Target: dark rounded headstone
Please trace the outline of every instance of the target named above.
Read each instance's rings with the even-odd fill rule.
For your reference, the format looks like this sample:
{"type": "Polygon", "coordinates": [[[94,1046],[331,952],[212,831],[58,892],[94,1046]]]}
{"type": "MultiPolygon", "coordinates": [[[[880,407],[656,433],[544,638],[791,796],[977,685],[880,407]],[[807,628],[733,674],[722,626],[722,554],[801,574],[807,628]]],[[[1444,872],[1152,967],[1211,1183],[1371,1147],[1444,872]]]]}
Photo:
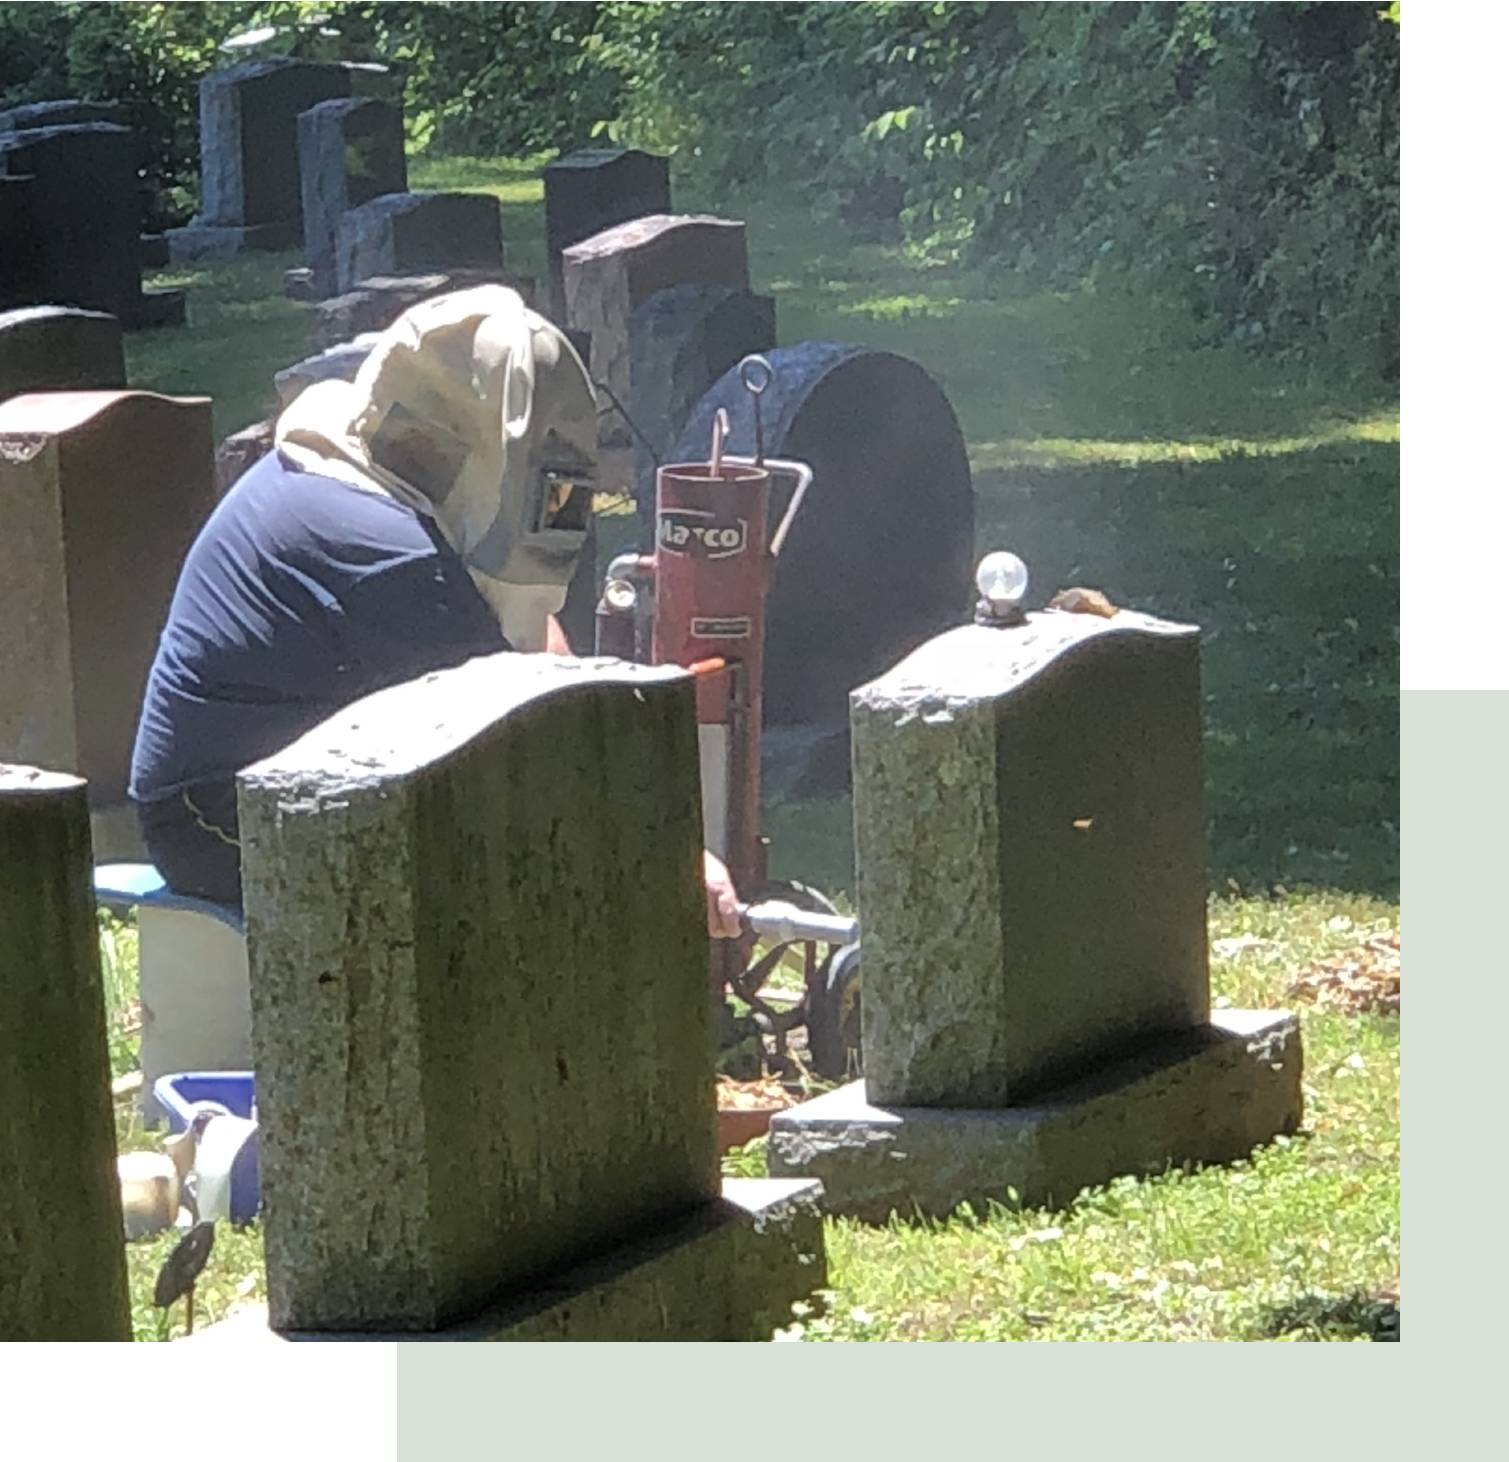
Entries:
{"type": "Polygon", "coordinates": [[[115,316],[101,312],[53,306],[41,306],[0,312],[0,401],[30,391],[118,388],[126,384],[121,325],[115,316]]]}
{"type": "MultiPolygon", "coordinates": [[[[768,606],[764,699],[766,725],[846,723],[848,691],[882,673],[928,637],[966,620],[973,598],[974,502],[965,444],[954,412],[940,388],[918,364],[891,353],[827,342],[808,342],[767,352],[775,377],[762,398],[765,455],[806,461],[816,475],[783,549],[768,606]]],[[[752,404],[734,366],[699,401],[673,453],[677,461],[706,461],[714,414],[720,405],[730,412],[729,453],[748,456],[755,450],[752,404]]],[[[771,511],[778,514],[789,494],[782,486],[771,511]]]]}

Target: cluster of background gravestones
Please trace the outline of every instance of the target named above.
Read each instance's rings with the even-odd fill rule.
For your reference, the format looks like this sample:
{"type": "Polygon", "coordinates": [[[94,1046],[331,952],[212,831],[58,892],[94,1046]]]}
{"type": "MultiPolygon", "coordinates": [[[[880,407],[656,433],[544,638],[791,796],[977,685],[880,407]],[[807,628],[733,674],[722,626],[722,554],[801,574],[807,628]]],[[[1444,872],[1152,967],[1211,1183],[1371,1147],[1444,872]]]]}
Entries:
{"type": "MultiPolygon", "coordinates": [[[[568,157],[547,171],[548,297],[535,300],[574,333],[605,398],[602,458],[640,493],[657,460],[702,458],[714,412],[730,410],[733,451],[753,448],[751,408],[732,368],[752,348],[777,367],[764,403],[768,452],[812,461],[818,478],[773,599],[766,703],[777,720],[842,716],[850,687],[889,671],[854,699],[868,1076],[774,1121],[770,1181],[718,1194],[704,941],[693,869],[701,837],[691,680],[669,669],[493,656],[378,693],[239,778],[272,1324],[282,1330],[463,1333],[516,1338],[735,1338],[765,1333],[824,1277],[815,1176],[831,1210],[874,1219],[1004,1196],[1052,1202],[1118,1173],[1235,1156],[1299,1122],[1301,1051],[1290,1015],[1210,1011],[1200,808],[1198,634],[1131,613],[1106,621],[1052,613],[930,637],[961,618],[969,595],[972,502],[959,429],[938,388],[911,362],[822,341],[777,348],[772,303],[751,292],[743,223],[671,214],[665,161],[616,151],[568,157]],[[562,887],[596,894],[562,920],[562,887]]],[[[131,238],[120,312],[71,309],[106,298],[29,298],[1,323],[0,447],[0,759],[83,773],[93,800],[95,856],[112,856],[140,690],[182,555],[218,495],[208,401],[123,390],[119,327],[140,295],[140,246],[131,238]]],[[[0,907],[14,936],[1,946],[0,1097],[27,1207],[0,1238],[0,1267],[26,1282],[0,1298],[0,1334],[111,1335],[125,1330],[100,998],[84,783],[57,772],[0,768],[0,907]],[[62,1150],[88,1203],[59,1206],[62,1150]]],[[[166,243],[180,257],[305,241],[306,263],[288,287],[315,297],[322,329],[360,309],[377,329],[417,298],[476,279],[507,278],[493,200],[402,192],[401,126],[391,103],[364,93],[371,69],[257,61],[204,82],[205,210],[166,243]]],[[[125,157],[111,121],[13,127],[3,184],[59,230],[11,234],[5,246],[61,280],[58,145],[125,157]]],[[[284,402],[319,377],[352,375],[371,342],[343,338],[278,378],[284,402]]]]}
{"type": "MultiPolygon", "coordinates": [[[[353,377],[377,333],[417,300],[487,280],[510,283],[570,333],[604,400],[601,441],[603,486],[633,490],[647,548],[657,463],[705,458],[714,411],[730,410],[730,452],[754,451],[753,413],[736,365],[747,352],[765,352],[776,372],[764,402],[766,451],[811,462],[818,475],[784,555],[770,601],[765,720],[770,727],[816,728],[805,748],[844,740],[848,691],[969,611],[974,506],[964,442],[948,400],[919,366],[896,355],[828,341],[778,346],[774,300],[752,291],[744,223],[733,219],[673,214],[668,160],[621,149],[584,150],[553,163],[544,173],[548,280],[517,279],[507,271],[499,203],[488,194],[407,192],[402,116],[383,66],[270,59],[216,70],[201,83],[202,209],[190,225],[157,239],[139,239],[134,143],[108,103],[52,102],[0,114],[0,198],[25,201],[5,210],[0,242],[0,391],[6,432],[51,428],[102,439],[80,456],[123,464],[108,486],[62,470],[54,509],[61,524],[102,522],[95,497],[131,504],[134,532],[111,536],[71,527],[65,570],[101,607],[99,662],[111,664],[108,714],[93,680],[76,671],[73,694],[92,703],[84,712],[25,718],[29,735],[0,737],[0,753],[82,770],[100,802],[119,803],[134,707],[183,550],[218,495],[271,446],[273,420],[258,423],[221,442],[212,462],[176,460],[200,452],[208,403],[177,402],[196,427],[162,443],[152,407],[137,399],[77,406],[64,429],[34,392],[126,387],[119,330],[182,316],[183,301],[141,293],[143,254],[195,260],[303,245],[305,265],[288,273],[286,291],[308,303],[315,354],[276,373],[279,410],[315,379],[353,377]],[[76,750],[60,760],[40,725],[111,725],[110,774],[76,750]],[[95,582],[131,585],[122,605],[92,591],[95,582]],[[170,463],[181,487],[161,484],[170,463]]],[[[574,648],[590,651],[598,565],[585,553],[563,617],[574,648]]],[[[6,583],[29,615],[66,585],[34,586],[42,559],[27,555],[28,573],[6,583]]],[[[87,608],[67,622],[76,643],[90,635],[87,608]]],[[[842,780],[847,756],[825,758],[842,780]]]]}

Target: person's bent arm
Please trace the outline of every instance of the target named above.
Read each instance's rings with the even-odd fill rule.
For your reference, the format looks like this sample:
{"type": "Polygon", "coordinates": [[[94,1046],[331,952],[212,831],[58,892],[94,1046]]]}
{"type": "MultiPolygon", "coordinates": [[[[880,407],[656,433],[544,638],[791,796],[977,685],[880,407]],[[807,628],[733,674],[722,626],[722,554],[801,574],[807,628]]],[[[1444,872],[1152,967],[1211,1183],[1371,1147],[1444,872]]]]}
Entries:
{"type": "Polygon", "coordinates": [[[704,882],[706,891],[708,932],[711,938],[737,938],[741,932],[736,893],[727,868],[712,852],[704,851],[704,882]]]}

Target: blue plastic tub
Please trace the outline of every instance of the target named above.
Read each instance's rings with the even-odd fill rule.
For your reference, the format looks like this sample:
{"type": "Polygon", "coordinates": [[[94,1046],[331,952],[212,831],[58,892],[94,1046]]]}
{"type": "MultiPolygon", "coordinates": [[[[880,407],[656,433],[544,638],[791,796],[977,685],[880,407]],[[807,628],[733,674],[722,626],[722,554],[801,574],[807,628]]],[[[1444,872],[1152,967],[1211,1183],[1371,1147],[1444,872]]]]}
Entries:
{"type": "MultiPolygon", "coordinates": [[[[216,1102],[236,1116],[250,1119],[253,1115],[255,1088],[253,1072],[236,1072],[195,1072],[170,1074],[159,1078],[153,1085],[154,1096],[166,1115],[172,1133],[186,1131],[192,1119],[196,1102],[216,1102]]],[[[254,1137],[239,1151],[231,1170],[230,1210],[232,1224],[245,1224],[254,1219],[260,1207],[260,1179],[257,1141],[254,1137]]]]}

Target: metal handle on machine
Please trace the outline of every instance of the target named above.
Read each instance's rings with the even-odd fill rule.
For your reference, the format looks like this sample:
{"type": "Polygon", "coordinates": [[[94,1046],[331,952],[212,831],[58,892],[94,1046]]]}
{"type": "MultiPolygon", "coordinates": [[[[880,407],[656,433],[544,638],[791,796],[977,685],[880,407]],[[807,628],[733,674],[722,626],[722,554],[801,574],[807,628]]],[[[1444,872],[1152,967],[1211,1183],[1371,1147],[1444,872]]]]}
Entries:
{"type": "Polygon", "coordinates": [[[784,901],[770,900],[750,905],[739,904],[739,914],[755,934],[777,943],[785,943],[811,940],[843,945],[853,943],[859,936],[859,921],[855,919],[806,911],[784,901]]]}
{"type": "Polygon", "coordinates": [[[724,455],[721,460],[723,464],[762,468],[773,473],[788,474],[796,478],[797,484],[786,510],[771,540],[768,551],[771,558],[777,557],[804,496],[814,477],[813,469],[805,463],[782,459],[767,459],[762,462],[754,458],[724,455]]]}

